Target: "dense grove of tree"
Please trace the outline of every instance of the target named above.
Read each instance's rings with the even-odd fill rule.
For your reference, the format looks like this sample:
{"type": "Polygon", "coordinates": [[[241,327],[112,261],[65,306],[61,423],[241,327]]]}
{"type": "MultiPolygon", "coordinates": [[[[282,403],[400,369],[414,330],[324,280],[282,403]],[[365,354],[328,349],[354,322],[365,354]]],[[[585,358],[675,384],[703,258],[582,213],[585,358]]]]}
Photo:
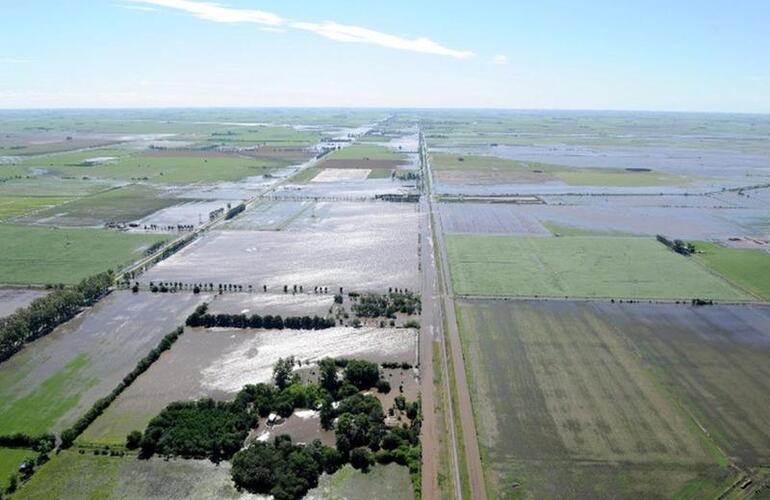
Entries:
{"type": "Polygon", "coordinates": [[[124,377],[118,385],[109,395],[104,398],[97,400],[84,416],[77,420],[72,427],[62,432],[61,437],[62,442],[61,447],[68,448],[73,444],[75,439],[94,421],[98,418],[117,397],[128,387],[157,360],[163,352],[169,349],[183,333],[184,329],[180,327],[165,336],[161,341],[157,347],[150,351],[137,365],[134,370],[124,377]]]}
{"type": "Polygon", "coordinates": [[[241,213],[246,210],[246,205],[242,203],[228,210],[225,216],[225,220],[230,220],[232,219],[241,213]]]}
{"type": "Polygon", "coordinates": [[[284,435],[276,437],[273,443],[264,443],[256,442],[234,456],[232,462],[232,477],[237,487],[258,494],[271,495],[277,500],[291,500],[303,498],[308,491],[317,486],[321,473],[332,474],[338,470],[342,463],[341,455],[332,448],[326,446],[317,440],[306,446],[294,445],[289,436],[284,435]]]}
{"type": "Polygon", "coordinates": [[[257,417],[246,408],[231,402],[216,402],[210,399],[205,399],[195,402],[178,402],[170,404],[157,416],[150,421],[140,443],[142,457],[149,457],[156,453],[165,456],[180,456],[186,458],[208,458],[216,463],[223,459],[230,459],[241,447],[248,433],[257,424],[257,417]]]}
{"type": "Polygon", "coordinates": [[[380,294],[370,293],[359,296],[352,306],[353,312],[358,316],[362,317],[375,318],[379,317],[394,318],[396,313],[401,313],[410,315],[419,313],[421,309],[421,300],[419,295],[415,293],[407,291],[392,291],[387,294],[380,294]]]}
{"type": "Polygon", "coordinates": [[[46,335],[56,327],[72,318],[84,307],[90,306],[106,294],[113,282],[113,276],[111,272],[106,272],[85,279],[73,288],[57,290],[46,296],[34,300],[29,306],[18,310],[10,316],[0,319],[0,362],[4,361],[20,350],[24,344],[46,335]]]}
{"type": "Polygon", "coordinates": [[[407,404],[403,397],[397,397],[398,408],[407,413],[410,422],[389,429],[385,424],[385,413],[377,397],[362,394],[351,382],[356,381],[364,388],[368,389],[380,382],[378,365],[364,361],[323,359],[320,363],[320,384],[303,384],[293,372],[294,358],[278,360],[274,368],[274,384],[246,385],[231,402],[216,402],[207,399],[195,402],[173,403],[151,421],[143,435],[133,432],[127,437],[127,443],[140,446],[142,458],[156,454],[194,458],[207,458],[215,462],[231,458],[233,479],[238,488],[254,493],[273,495],[278,500],[290,500],[302,498],[308,490],[316,486],[321,472],[334,473],[344,462],[366,471],[374,462],[385,464],[393,462],[408,466],[419,490],[420,453],[419,438],[421,421],[418,403],[407,404]],[[288,436],[278,436],[273,443],[255,442],[240,450],[248,432],[256,426],[259,418],[274,412],[288,418],[298,408],[320,409],[323,426],[335,432],[336,448],[329,448],[317,441],[305,446],[294,445],[288,436]],[[341,368],[343,373],[342,378],[337,375],[341,368]]]}
{"type": "Polygon", "coordinates": [[[312,330],[320,330],[335,327],[335,320],[331,318],[322,318],[317,316],[289,317],[283,318],[279,315],[274,316],[270,315],[261,316],[257,314],[249,316],[242,314],[208,314],[206,304],[198,307],[194,313],[187,318],[187,326],[198,327],[250,328],[312,330]]]}

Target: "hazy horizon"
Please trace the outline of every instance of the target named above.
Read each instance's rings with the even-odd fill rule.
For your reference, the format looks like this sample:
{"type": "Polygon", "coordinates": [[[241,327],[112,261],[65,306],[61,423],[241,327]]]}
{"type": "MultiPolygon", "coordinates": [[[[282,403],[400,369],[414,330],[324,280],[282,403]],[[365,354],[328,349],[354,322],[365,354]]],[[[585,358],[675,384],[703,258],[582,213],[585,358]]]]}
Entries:
{"type": "Polygon", "coordinates": [[[0,109],[216,108],[321,107],[396,109],[488,109],[770,113],[770,36],[763,21],[770,16],[770,5],[756,0],[735,5],[720,1],[669,3],[657,0],[640,5],[617,5],[606,0],[578,6],[564,0],[533,3],[483,0],[470,5],[459,2],[426,2],[416,5],[402,0],[355,9],[340,1],[287,3],[274,0],[118,0],[107,2],[88,0],[66,5],[50,0],[32,2],[4,1],[0,23],[0,109]]]}

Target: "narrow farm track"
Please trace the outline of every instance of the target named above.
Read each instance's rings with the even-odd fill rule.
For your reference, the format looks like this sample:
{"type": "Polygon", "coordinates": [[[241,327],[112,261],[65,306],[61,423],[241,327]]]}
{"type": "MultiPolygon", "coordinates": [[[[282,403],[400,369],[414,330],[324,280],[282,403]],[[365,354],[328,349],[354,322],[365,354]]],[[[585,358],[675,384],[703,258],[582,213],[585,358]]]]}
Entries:
{"type": "MultiPolygon", "coordinates": [[[[434,262],[433,272],[440,268],[435,281],[439,292],[435,299],[438,304],[438,314],[443,313],[444,321],[439,320],[437,327],[443,330],[443,324],[447,326],[447,331],[442,335],[443,341],[448,344],[451,355],[457,394],[457,409],[451,402],[451,387],[447,387],[447,397],[450,401],[449,408],[449,422],[455,480],[455,498],[462,498],[462,491],[459,467],[458,446],[454,422],[458,417],[462,434],[464,456],[470,485],[470,494],[473,499],[486,500],[486,490],[471,401],[454,305],[453,294],[449,272],[448,263],[439,214],[432,201],[432,175],[426,147],[421,134],[421,157],[423,164],[423,173],[426,189],[423,203],[429,215],[430,236],[439,260],[434,262]]],[[[442,349],[442,364],[447,372],[448,360],[446,356],[447,349],[442,349]]],[[[444,378],[449,386],[449,376],[444,378]]]]}

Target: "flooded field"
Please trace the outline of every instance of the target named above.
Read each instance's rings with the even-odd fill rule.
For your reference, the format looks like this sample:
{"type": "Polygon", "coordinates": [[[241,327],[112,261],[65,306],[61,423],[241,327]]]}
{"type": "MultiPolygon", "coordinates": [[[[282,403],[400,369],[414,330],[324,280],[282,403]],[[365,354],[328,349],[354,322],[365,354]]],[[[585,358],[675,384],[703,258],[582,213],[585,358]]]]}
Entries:
{"type": "Polygon", "coordinates": [[[162,227],[166,226],[187,225],[198,226],[209,222],[209,214],[216,210],[222,209],[226,210],[227,205],[235,206],[242,202],[242,200],[211,200],[209,201],[191,201],[182,203],[166,208],[157,211],[145,217],[133,222],[141,226],[149,226],[154,225],[162,227]]]}
{"type": "Polygon", "coordinates": [[[27,307],[33,300],[46,296],[50,292],[40,289],[3,288],[0,288],[0,318],[8,316],[15,312],[18,308],[27,307]]]}
{"type": "Polygon", "coordinates": [[[502,234],[536,236],[552,236],[549,230],[544,227],[537,217],[524,213],[521,205],[482,203],[442,203],[440,207],[443,229],[446,233],[455,234],[502,234]]]}
{"type": "Polygon", "coordinates": [[[296,316],[326,316],[334,303],[333,294],[322,295],[306,294],[263,293],[259,290],[252,294],[247,294],[215,295],[209,305],[208,312],[214,314],[259,314],[263,316],[267,315],[296,316]]]}
{"type": "Polygon", "coordinates": [[[89,498],[135,500],[152,498],[163,499],[190,499],[207,500],[212,498],[250,500],[257,500],[261,497],[237,491],[232,482],[229,462],[214,464],[207,460],[167,460],[155,457],[148,460],[140,460],[132,456],[121,457],[95,456],[90,453],[81,455],[74,451],[64,451],[56,456],[36,473],[28,484],[14,496],[21,499],[60,498],[89,498]]]}
{"type": "Polygon", "coordinates": [[[415,496],[407,468],[396,464],[374,466],[371,471],[365,474],[348,466],[344,467],[332,476],[324,475],[320,479],[318,487],[308,492],[304,500],[336,500],[365,498],[369,500],[413,500],[415,496]]]}
{"type": "Polygon", "coordinates": [[[303,201],[259,201],[251,208],[236,218],[226,223],[223,228],[229,230],[284,230],[295,219],[301,216],[306,212],[314,207],[315,202],[311,200],[303,201]]]}
{"type": "Polygon", "coordinates": [[[415,363],[418,334],[415,330],[366,328],[357,329],[340,327],[321,331],[269,330],[187,329],[170,351],[166,353],[127,389],[83,434],[81,441],[89,443],[122,443],[127,433],[136,429],[141,429],[170,402],[209,397],[222,400],[231,399],[244,385],[270,382],[274,364],[280,358],[294,356],[305,364],[326,357],[365,359],[376,362],[389,361],[415,363]]]}
{"type": "Polygon", "coordinates": [[[135,295],[128,292],[114,292],[93,307],[48,335],[30,344],[0,366],[0,434],[23,432],[33,434],[50,431],[59,432],[74,422],[98,399],[107,395],[163,337],[181,324],[203,298],[191,295],[152,296],[148,294],[135,295]]]}
{"type": "Polygon", "coordinates": [[[414,204],[379,203],[357,203],[280,204],[263,211],[258,206],[230,224],[236,228],[263,227],[270,225],[283,231],[213,231],[142,276],[143,281],[164,281],[234,283],[261,289],[264,284],[272,291],[301,284],[307,291],[321,285],[335,291],[340,287],[355,290],[386,290],[391,287],[415,289],[417,284],[417,213],[414,204]]]}
{"type": "Polygon", "coordinates": [[[702,204],[712,206],[697,206],[696,202],[688,206],[660,206],[654,202],[668,203],[672,199],[642,198],[630,200],[620,198],[576,205],[516,205],[494,204],[450,203],[440,205],[445,231],[449,233],[472,234],[479,233],[543,236],[551,234],[545,227],[550,225],[578,229],[589,232],[653,236],[663,234],[676,238],[696,240],[716,240],[723,241],[733,237],[770,237],[770,217],[765,210],[755,208],[713,207],[714,202],[702,204]]]}
{"type": "Polygon", "coordinates": [[[770,433],[761,422],[766,414],[770,341],[766,327],[770,318],[769,308],[752,306],[694,308],[689,306],[571,302],[547,302],[461,301],[460,308],[461,330],[473,401],[479,413],[477,421],[480,443],[490,456],[488,466],[496,491],[504,492],[514,481],[533,496],[594,496],[610,490],[622,496],[648,496],[653,491],[669,497],[702,474],[705,468],[725,459],[713,445],[714,441],[732,459],[751,465],[766,462],[770,453],[770,433]],[[627,482],[618,481],[618,477],[636,478],[627,482]]]}

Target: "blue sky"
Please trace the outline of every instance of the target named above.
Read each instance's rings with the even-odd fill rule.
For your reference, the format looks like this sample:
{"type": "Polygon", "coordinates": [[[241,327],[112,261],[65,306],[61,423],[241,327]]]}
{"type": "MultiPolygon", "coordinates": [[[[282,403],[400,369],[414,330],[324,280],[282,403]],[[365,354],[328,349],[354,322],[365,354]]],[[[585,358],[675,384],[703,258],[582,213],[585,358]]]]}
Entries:
{"type": "Polygon", "coordinates": [[[545,0],[407,1],[355,2],[332,0],[219,0],[215,3],[192,0],[2,0],[0,7],[0,108],[49,107],[263,106],[472,107],[770,112],[770,3],[765,0],[723,1],[676,1],[638,0],[634,2],[545,0]]]}

